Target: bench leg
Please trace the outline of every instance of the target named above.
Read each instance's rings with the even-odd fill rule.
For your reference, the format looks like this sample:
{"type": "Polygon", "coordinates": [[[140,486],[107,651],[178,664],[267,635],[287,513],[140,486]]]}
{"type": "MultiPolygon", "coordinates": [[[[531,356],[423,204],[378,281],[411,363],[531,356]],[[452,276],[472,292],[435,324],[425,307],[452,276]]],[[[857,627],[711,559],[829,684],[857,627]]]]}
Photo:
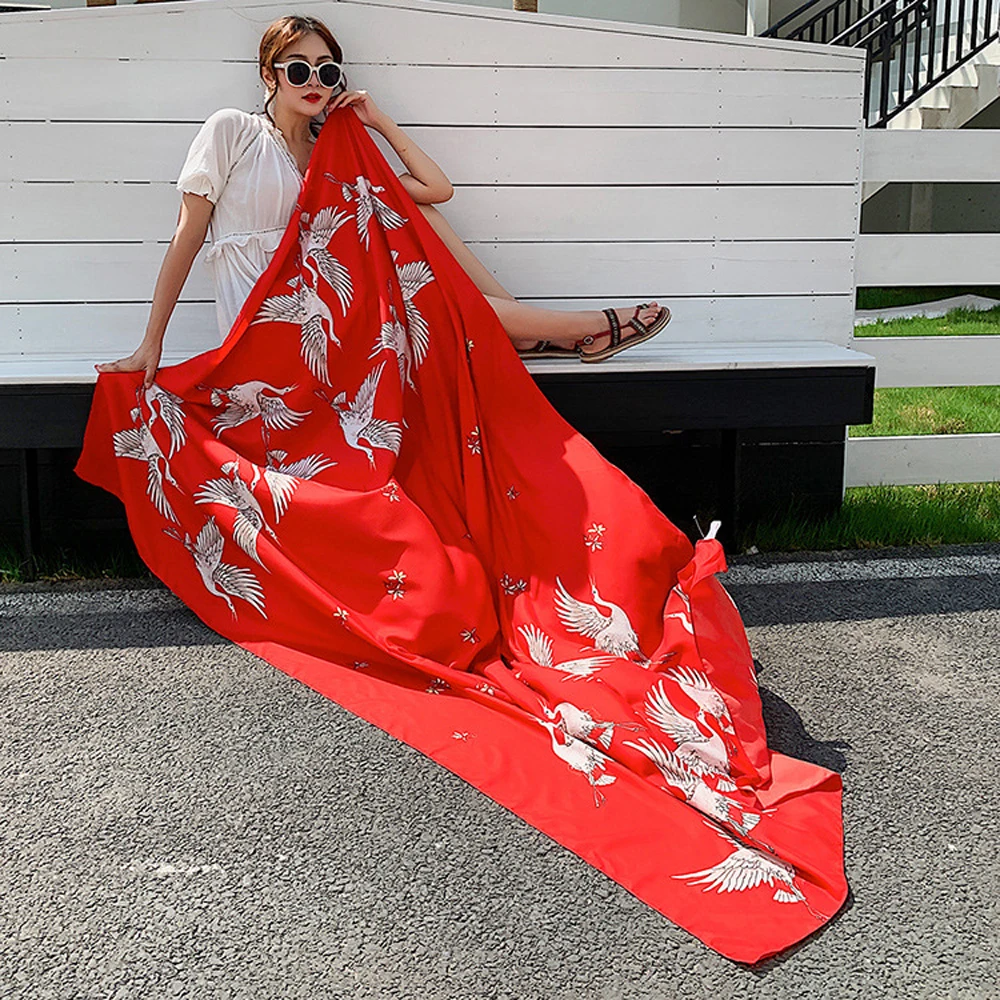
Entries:
{"type": "Polygon", "coordinates": [[[22,546],[26,579],[33,580],[36,576],[37,570],[35,557],[39,547],[40,537],[40,520],[38,478],[38,458],[37,449],[26,448],[19,451],[19,476],[22,531],[22,546]]]}
{"type": "Polygon", "coordinates": [[[720,533],[726,547],[731,548],[735,545],[737,535],[742,525],[740,497],[742,487],[740,469],[740,433],[738,429],[726,429],[721,431],[719,480],[720,486],[719,506],[722,525],[720,533]]]}

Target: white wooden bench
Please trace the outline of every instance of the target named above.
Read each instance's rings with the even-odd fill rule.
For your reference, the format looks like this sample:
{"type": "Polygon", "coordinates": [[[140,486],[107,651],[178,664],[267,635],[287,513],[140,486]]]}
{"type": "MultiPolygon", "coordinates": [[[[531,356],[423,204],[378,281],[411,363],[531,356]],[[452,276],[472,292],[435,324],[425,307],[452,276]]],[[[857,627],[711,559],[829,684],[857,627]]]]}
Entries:
{"type": "MultiPolygon", "coordinates": [[[[765,505],[800,492],[831,508],[841,501],[845,425],[870,419],[873,359],[852,349],[863,129],[864,55],[850,49],[417,0],[302,0],[295,10],[323,18],[344,47],[351,86],[365,88],[447,172],[457,191],[444,213],[476,254],[520,300],[555,307],[594,309],[656,299],[671,306],[674,319],[660,336],[600,365],[539,357],[526,365],[555,406],[670,511],[683,508],[675,483],[713,477],[728,507],[724,533],[765,505]]],[[[26,546],[36,544],[39,494],[56,521],[78,507],[63,496],[74,477],[44,473],[46,448],[78,448],[96,374],[92,363],[129,354],[142,334],[157,271],[177,217],[176,175],[199,124],[218,107],[260,108],[255,56],[262,29],[288,8],[258,0],[204,0],[10,14],[0,19],[0,146],[8,155],[0,158],[0,463],[18,467],[26,546]]],[[[217,344],[210,281],[197,260],[167,328],[165,364],[217,344]]],[[[0,476],[0,521],[13,519],[7,508],[0,476]]]]}
{"type": "MultiPolygon", "coordinates": [[[[875,376],[874,358],[859,351],[824,342],[697,343],[669,341],[670,324],[657,338],[599,364],[556,358],[530,359],[525,365],[556,409],[611,459],[633,475],[667,513],[676,516],[698,496],[718,498],[715,510],[731,537],[738,528],[793,497],[827,511],[838,506],[843,490],[845,425],[870,422],[875,376]],[[715,434],[709,464],[715,467],[716,482],[676,483],[693,474],[681,456],[662,456],[659,472],[669,481],[665,488],[642,465],[629,469],[628,454],[656,463],[656,448],[666,445],[665,434],[715,434]]],[[[17,450],[23,550],[29,557],[38,547],[41,529],[38,474],[38,449],[79,449],[96,379],[92,357],[65,354],[15,358],[0,356],[0,447],[17,450]]],[[[187,355],[165,351],[163,365],[183,361],[187,355]]]]}

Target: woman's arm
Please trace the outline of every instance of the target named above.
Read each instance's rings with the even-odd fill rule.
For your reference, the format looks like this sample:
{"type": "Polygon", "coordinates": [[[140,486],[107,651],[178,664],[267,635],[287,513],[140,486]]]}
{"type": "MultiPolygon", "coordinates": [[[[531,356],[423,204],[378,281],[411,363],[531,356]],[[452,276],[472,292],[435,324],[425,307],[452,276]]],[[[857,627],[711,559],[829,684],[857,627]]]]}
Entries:
{"type": "Polygon", "coordinates": [[[331,100],[327,107],[328,112],[344,105],[351,105],[362,123],[381,133],[389,142],[409,172],[400,175],[399,179],[416,203],[429,204],[447,201],[453,196],[452,184],[437,163],[429,156],[383,111],[379,109],[367,91],[344,91],[331,100]]]}
{"type": "Polygon", "coordinates": [[[195,258],[204,242],[214,205],[207,197],[184,191],[179,212],[177,227],[164,257],[155,286],[150,312],[144,336],[138,348],[128,357],[113,362],[94,365],[99,372],[109,372],[145,370],[144,387],[152,384],[160,360],[166,327],[195,258]]]}

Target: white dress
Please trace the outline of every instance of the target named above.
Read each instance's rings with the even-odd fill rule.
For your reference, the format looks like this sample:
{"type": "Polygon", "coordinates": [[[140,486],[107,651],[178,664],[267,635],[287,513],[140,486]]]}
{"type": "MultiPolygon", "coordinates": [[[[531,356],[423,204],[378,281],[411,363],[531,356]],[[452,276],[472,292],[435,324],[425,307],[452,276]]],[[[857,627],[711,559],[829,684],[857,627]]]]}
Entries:
{"type": "Polygon", "coordinates": [[[294,209],[304,178],[281,133],[262,112],[250,113],[231,107],[215,111],[204,123],[191,144],[176,185],[178,191],[205,195],[214,205],[208,232],[210,243],[205,259],[213,275],[220,339],[224,339],[253,286],[269,264],[294,209]]]}

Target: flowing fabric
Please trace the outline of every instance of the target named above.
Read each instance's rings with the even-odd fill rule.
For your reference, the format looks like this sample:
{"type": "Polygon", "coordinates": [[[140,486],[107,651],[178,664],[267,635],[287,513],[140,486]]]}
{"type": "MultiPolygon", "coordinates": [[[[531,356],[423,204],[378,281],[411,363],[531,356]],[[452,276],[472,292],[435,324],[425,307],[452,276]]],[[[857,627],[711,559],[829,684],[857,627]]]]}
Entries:
{"type": "Polygon", "coordinates": [[[150,569],[211,628],[435,760],[572,851],[716,950],[740,962],[758,961],[807,936],[831,917],[845,900],[840,778],[829,770],[768,751],[751,653],[739,613],[715,574],[727,569],[722,548],[714,537],[691,543],[623,472],[608,462],[552,408],[521,362],[494,311],[421,214],[352,109],[333,113],[320,132],[297,207],[271,261],[220,347],[161,370],[148,391],[139,372],[99,374],[77,474],[122,499],[137,548],[150,569]]]}

